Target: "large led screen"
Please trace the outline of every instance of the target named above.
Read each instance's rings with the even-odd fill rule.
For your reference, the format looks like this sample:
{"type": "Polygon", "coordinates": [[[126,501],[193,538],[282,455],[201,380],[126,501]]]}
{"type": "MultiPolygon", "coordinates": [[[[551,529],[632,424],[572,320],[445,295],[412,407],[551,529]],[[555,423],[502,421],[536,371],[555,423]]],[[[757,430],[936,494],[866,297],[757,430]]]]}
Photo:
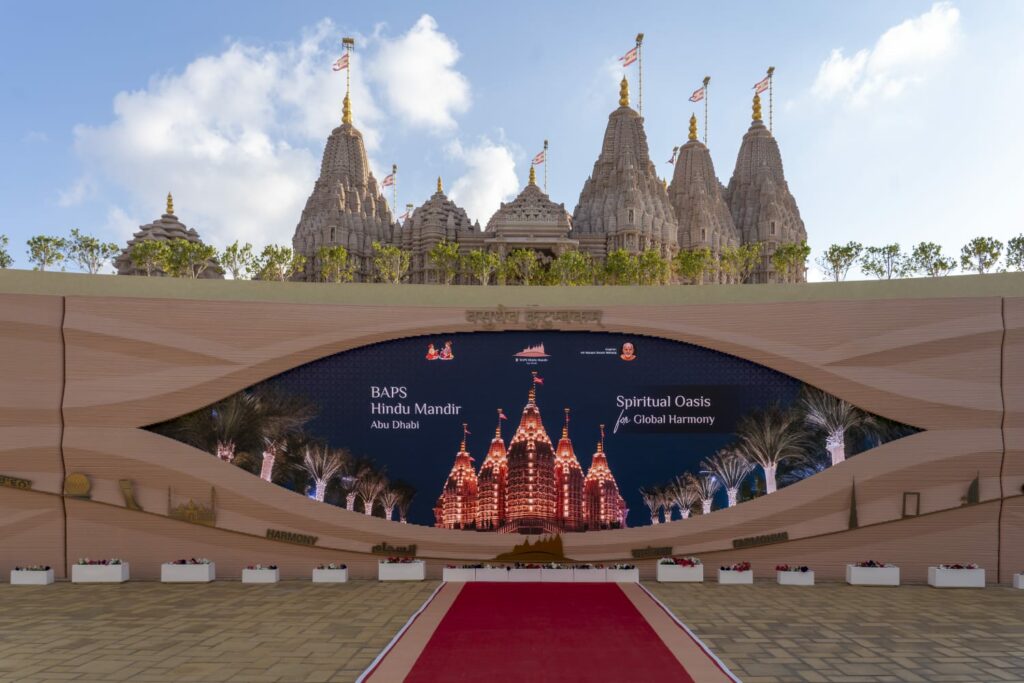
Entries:
{"type": "Polygon", "coordinates": [[[347,351],[298,367],[188,415],[150,428],[188,443],[266,480],[349,511],[419,524],[478,531],[545,533],[639,526],[708,513],[770,493],[915,429],[877,416],[769,368],[695,345],[636,335],[581,332],[477,332],[401,339],[347,351]]]}

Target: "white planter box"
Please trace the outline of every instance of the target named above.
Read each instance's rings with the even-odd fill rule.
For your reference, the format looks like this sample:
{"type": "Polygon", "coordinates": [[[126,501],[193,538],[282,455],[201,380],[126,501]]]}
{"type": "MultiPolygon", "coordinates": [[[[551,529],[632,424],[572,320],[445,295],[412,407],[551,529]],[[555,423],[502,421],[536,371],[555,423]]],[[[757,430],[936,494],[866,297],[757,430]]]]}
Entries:
{"type": "Polygon", "coordinates": [[[815,583],[814,570],[805,572],[795,571],[777,571],[777,583],[781,585],[813,586],[815,583]]]}
{"type": "Polygon", "coordinates": [[[279,582],[279,569],[243,569],[241,583],[256,584],[262,584],[275,583],[279,582]]]}
{"type": "Polygon", "coordinates": [[[582,583],[591,582],[603,582],[607,581],[606,569],[591,568],[587,569],[573,568],[573,581],[582,583]]]}
{"type": "Polygon", "coordinates": [[[557,569],[547,568],[543,568],[540,570],[542,582],[563,582],[570,583],[574,581],[574,573],[572,568],[561,568],[557,569]]]}
{"type": "Polygon", "coordinates": [[[390,563],[380,562],[378,565],[378,579],[381,581],[421,581],[425,580],[425,563],[422,561],[416,561],[409,563],[390,563]]]}
{"type": "Polygon", "coordinates": [[[985,569],[981,568],[975,569],[943,569],[933,566],[928,568],[928,585],[939,588],[984,588],[986,584],[985,569]]]}
{"type": "Polygon", "coordinates": [[[640,579],[639,576],[639,568],[629,569],[609,569],[606,570],[606,581],[612,582],[638,583],[640,579]]]}
{"type": "Polygon", "coordinates": [[[740,571],[726,570],[718,569],[718,584],[753,584],[753,574],[752,570],[740,571]]]}
{"type": "Polygon", "coordinates": [[[169,563],[164,563],[161,567],[161,582],[169,583],[186,582],[197,582],[201,583],[210,582],[215,580],[215,563],[182,565],[169,563]]]}
{"type": "Polygon", "coordinates": [[[899,567],[859,567],[852,565],[847,565],[846,572],[846,580],[848,584],[855,585],[882,586],[900,586],[900,572],[899,567]]]}
{"type": "Polygon", "coordinates": [[[13,585],[48,585],[54,583],[54,574],[52,568],[47,570],[11,570],[10,575],[10,583],[13,585]]]}
{"type": "Polygon", "coordinates": [[[704,570],[703,565],[698,565],[690,567],[686,567],[677,565],[669,565],[657,564],[657,582],[704,582],[704,570]]]}
{"type": "Polygon", "coordinates": [[[1014,575],[1013,582],[1014,588],[1019,589],[1024,589],[1024,573],[1019,573],[1014,575]]]}
{"type": "Polygon", "coordinates": [[[510,570],[505,568],[481,568],[475,570],[475,580],[479,582],[505,582],[509,581],[510,570]]]}
{"type": "Polygon", "coordinates": [[[446,568],[443,569],[443,580],[447,582],[472,582],[476,580],[476,574],[477,570],[473,568],[446,568]]]}
{"type": "Polygon", "coordinates": [[[539,582],[542,580],[541,575],[541,569],[537,568],[530,569],[524,568],[513,568],[508,573],[508,581],[513,582],[539,582]]]}
{"type": "Polygon", "coordinates": [[[76,564],[72,565],[72,583],[121,583],[129,580],[129,563],[124,563],[119,565],[84,565],[76,564]]]}
{"type": "Polygon", "coordinates": [[[312,574],[312,583],[344,583],[348,581],[348,569],[318,569],[314,568],[312,574]]]}

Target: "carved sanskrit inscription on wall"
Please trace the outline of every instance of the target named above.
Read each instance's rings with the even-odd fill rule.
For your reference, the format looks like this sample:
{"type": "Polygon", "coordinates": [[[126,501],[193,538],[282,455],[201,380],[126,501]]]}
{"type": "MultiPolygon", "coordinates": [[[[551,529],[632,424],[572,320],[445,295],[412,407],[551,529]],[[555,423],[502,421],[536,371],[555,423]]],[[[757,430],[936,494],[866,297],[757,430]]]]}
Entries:
{"type": "Polygon", "coordinates": [[[385,542],[371,547],[371,553],[394,556],[405,556],[416,557],[417,547],[414,543],[404,546],[394,546],[385,542]]]}
{"type": "Polygon", "coordinates": [[[732,540],[732,544],[734,549],[746,548],[782,542],[788,540],[788,532],[785,531],[776,533],[751,537],[736,539],[732,540]]]}
{"type": "Polygon", "coordinates": [[[672,554],[672,547],[653,547],[649,546],[644,548],[637,548],[631,549],[631,554],[634,559],[659,558],[669,556],[672,554]]]}
{"type": "Polygon", "coordinates": [[[568,326],[595,327],[602,327],[602,311],[593,309],[577,310],[546,310],[531,308],[521,309],[509,308],[499,305],[496,309],[466,310],[466,321],[481,329],[488,330],[524,327],[528,329],[561,329],[568,326]]]}

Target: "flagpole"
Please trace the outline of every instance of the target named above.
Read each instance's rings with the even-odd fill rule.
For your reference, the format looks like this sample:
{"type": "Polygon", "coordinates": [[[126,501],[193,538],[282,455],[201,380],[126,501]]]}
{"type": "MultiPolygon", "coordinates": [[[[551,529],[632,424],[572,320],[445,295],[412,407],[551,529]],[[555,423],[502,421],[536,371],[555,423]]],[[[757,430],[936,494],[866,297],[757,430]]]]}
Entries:
{"type": "Polygon", "coordinates": [[[705,76],[703,81],[704,93],[704,143],[706,147],[708,144],[708,108],[709,90],[710,76],[705,76]]]}
{"type": "Polygon", "coordinates": [[[343,37],[342,42],[344,52],[347,58],[345,67],[346,77],[346,90],[343,109],[343,124],[351,124],[350,83],[350,77],[352,69],[351,60],[351,53],[354,48],[354,39],[350,37],[343,37]]]}
{"type": "Polygon", "coordinates": [[[642,43],[644,35],[643,33],[638,33],[636,37],[636,43],[638,62],[638,112],[642,117],[642,43]]]}
{"type": "Polygon", "coordinates": [[[544,152],[544,192],[547,193],[548,191],[548,173],[549,157],[548,153],[549,143],[547,139],[545,139],[543,148],[544,152]]]}
{"type": "Polygon", "coordinates": [[[773,75],[775,68],[774,66],[769,66],[767,73],[769,81],[769,131],[772,132],[773,114],[773,75]]]}
{"type": "Polygon", "coordinates": [[[393,164],[392,169],[393,183],[392,181],[393,193],[393,202],[394,210],[397,211],[398,204],[397,203],[397,171],[398,169],[397,164],[393,164]]]}

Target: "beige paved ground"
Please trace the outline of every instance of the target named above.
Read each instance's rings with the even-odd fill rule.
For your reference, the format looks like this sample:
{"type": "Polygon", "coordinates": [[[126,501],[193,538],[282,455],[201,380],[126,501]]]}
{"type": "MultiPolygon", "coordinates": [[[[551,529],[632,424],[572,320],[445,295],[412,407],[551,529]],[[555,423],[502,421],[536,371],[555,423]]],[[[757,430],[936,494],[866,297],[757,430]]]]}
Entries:
{"type": "MultiPolygon", "coordinates": [[[[112,586],[56,584],[48,587],[17,587],[0,583],[0,683],[67,680],[86,681],[178,682],[350,681],[357,677],[437,584],[357,582],[330,586],[290,581],[273,586],[244,586],[233,581],[191,586],[139,582],[112,586]]],[[[812,588],[780,587],[766,582],[751,586],[645,584],[699,634],[745,683],[774,681],[903,682],[1024,681],[1024,591],[991,587],[984,590],[942,591],[925,587],[859,588],[826,583],[812,588]]]]}
{"type": "Polygon", "coordinates": [[[202,682],[326,682],[354,680],[437,586],[433,582],[386,583],[358,581],[339,585],[292,582],[260,586],[228,582],[193,585],[167,585],[145,582],[116,585],[74,585],[62,582],[45,587],[0,586],[0,681],[128,681],[139,683],[202,682]]]}
{"type": "Polygon", "coordinates": [[[723,586],[716,584],[644,584],[702,638],[744,683],[836,681],[848,683],[905,682],[973,682],[1024,681],[1024,591],[992,586],[982,590],[941,590],[918,585],[892,588],[851,587],[844,584],[822,584],[812,587],[778,586],[767,582],[749,586],[723,586]]]}

